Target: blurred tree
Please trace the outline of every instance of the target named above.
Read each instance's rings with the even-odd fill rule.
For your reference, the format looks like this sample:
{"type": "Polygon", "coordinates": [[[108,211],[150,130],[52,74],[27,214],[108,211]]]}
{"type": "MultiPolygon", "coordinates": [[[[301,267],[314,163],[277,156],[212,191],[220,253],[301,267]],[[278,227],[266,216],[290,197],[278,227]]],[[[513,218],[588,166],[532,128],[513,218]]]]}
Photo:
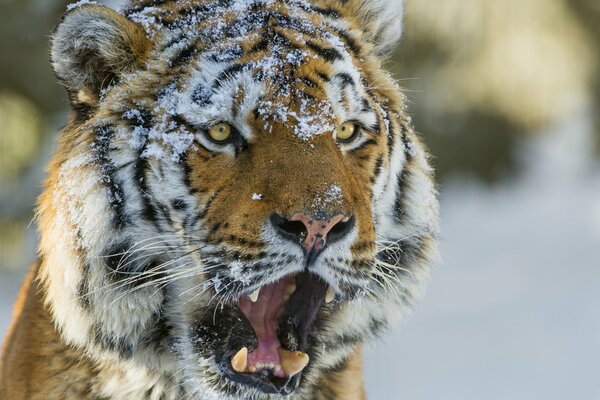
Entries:
{"type": "Polygon", "coordinates": [[[58,22],[69,1],[65,0],[1,0],[0,5],[0,47],[4,55],[0,60],[0,88],[14,92],[31,99],[39,108],[44,116],[64,110],[67,105],[63,90],[55,82],[49,62],[49,42],[50,34],[58,22]]]}
{"type": "MultiPolygon", "coordinates": [[[[585,27],[594,41],[596,50],[595,55],[596,61],[596,65],[600,65],[600,1],[596,0],[572,0],[568,3],[582,23],[582,26],[585,27]]],[[[594,76],[593,89],[595,99],[594,102],[594,111],[596,126],[596,145],[597,153],[600,157],[600,74],[596,73],[594,76]]]]}
{"type": "MultiPolygon", "coordinates": [[[[406,29],[404,40],[392,59],[392,70],[406,88],[411,101],[410,110],[415,115],[416,125],[432,148],[441,175],[452,172],[473,173],[491,182],[516,166],[511,160],[515,140],[521,135],[537,132],[581,113],[590,105],[590,87],[595,74],[597,47],[571,10],[568,0],[446,0],[407,0],[406,29]]],[[[597,0],[589,0],[589,4],[599,5],[597,0]]]]}
{"type": "Polygon", "coordinates": [[[66,96],[63,89],[56,83],[50,66],[48,54],[50,33],[59,20],[69,0],[0,0],[0,48],[2,52],[0,59],[0,222],[3,228],[0,232],[0,269],[23,269],[35,256],[34,248],[36,235],[34,228],[29,228],[36,196],[39,191],[45,157],[41,154],[50,152],[54,136],[42,137],[55,129],[48,126],[49,117],[65,111],[67,107],[66,96]]]}

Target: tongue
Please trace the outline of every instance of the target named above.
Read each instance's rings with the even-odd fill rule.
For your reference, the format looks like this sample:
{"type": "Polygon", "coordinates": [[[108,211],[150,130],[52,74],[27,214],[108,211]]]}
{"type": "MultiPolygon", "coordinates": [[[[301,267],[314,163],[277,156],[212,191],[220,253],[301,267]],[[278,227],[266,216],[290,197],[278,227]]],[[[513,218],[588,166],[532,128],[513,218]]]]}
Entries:
{"type": "Polygon", "coordinates": [[[247,296],[240,300],[239,306],[241,310],[250,322],[257,336],[258,342],[256,349],[248,354],[248,367],[251,373],[253,368],[259,369],[266,368],[273,368],[273,374],[278,377],[284,377],[285,375],[281,369],[274,367],[282,365],[278,350],[281,346],[277,334],[278,317],[282,313],[285,303],[284,296],[285,290],[289,280],[283,280],[278,282],[262,287],[257,301],[253,303],[247,296]]]}

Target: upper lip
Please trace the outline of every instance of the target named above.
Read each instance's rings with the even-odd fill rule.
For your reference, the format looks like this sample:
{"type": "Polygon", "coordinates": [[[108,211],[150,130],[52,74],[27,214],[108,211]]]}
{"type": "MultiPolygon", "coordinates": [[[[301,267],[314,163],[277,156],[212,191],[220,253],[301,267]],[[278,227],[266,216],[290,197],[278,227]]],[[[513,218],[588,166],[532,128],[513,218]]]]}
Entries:
{"type": "MultiPolygon", "coordinates": [[[[266,332],[276,327],[276,345],[289,352],[297,352],[306,353],[310,359],[313,355],[314,345],[310,334],[317,319],[317,314],[323,303],[328,292],[328,285],[318,276],[309,272],[302,272],[261,288],[264,297],[254,306],[246,295],[237,302],[237,308],[240,312],[238,317],[243,319],[246,325],[252,327],[254,335],[236,336],[235,341],[230,340],[229,347],[217,360],[224,374],[232,380],[243,384],[250,385],[266,393],[290,394],[298,387],[304,370],[291,376],[284,376],[280,371],[277,377],[273,370],[265,369],[253,373],[247,370],[240,372],[235,371],[232,367],[231,360],[244,346],[250,354],[247,359],[269,356],[271,350],[265,350],[265,343],[261,345],[260,341],[270,337],[268,345],[274,345],[272,333],[266,332]],[[275,288],[292,282],[296,285],[296,290],[281,304],[282,299],[276,298],[275,288]],[[258,351],[260,346],[260,356],[253,352],[258,351]],[[275,327],[265,325],[275,323],[275,327]]],[[[310,369],[310,364],[305,368],[310,369]]]]}

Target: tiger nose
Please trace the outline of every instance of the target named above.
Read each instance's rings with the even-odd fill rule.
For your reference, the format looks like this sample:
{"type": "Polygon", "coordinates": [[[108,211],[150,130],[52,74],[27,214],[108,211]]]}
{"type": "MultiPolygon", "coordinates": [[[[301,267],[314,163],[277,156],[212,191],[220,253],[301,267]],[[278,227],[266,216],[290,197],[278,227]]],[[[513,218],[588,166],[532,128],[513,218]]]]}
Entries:
{"type": "Polygon", "coordinates": [[[349,217],[342,214],[338,214],[328,219],[316,219],[305,214],[297,213],[288,219],[276,214],[271,215],[271,222],[280,235],[289,240],[300,244],[304,251],[307,257],[307,263],[310,264],[319,253],[325,248],[327,244],[340,239],[348,235],[354,224],[354,217],[349,217]]]}

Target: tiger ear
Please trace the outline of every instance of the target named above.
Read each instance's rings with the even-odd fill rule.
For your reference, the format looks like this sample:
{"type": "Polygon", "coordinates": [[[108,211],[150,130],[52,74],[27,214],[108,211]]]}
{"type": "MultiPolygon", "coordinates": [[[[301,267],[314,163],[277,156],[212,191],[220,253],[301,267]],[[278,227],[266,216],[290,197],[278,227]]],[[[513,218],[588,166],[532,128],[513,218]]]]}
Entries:
{"type": "Polygon", "coordinates": [[[402,34],[404,4],[404,0],[349,0],[344,9],[348,10],[350,16],[356,19],[366,38],[374,47],[374,53],[380,56],[387,56],[395,46],[399,40],[402,34]]]}
{"type": "Polygon", "coordinates": [[[102,89],[125,74],[132,72],[142,67],[150,50],[151,44],[142,26],[133,22],[116,12],[106,7],[90,4],[86,4],[67,13],[56,29],[52,39],[51,59],[55,74],[68,91],[74,107],[80,104],[92,105],[96,103],[102,89]]]}

